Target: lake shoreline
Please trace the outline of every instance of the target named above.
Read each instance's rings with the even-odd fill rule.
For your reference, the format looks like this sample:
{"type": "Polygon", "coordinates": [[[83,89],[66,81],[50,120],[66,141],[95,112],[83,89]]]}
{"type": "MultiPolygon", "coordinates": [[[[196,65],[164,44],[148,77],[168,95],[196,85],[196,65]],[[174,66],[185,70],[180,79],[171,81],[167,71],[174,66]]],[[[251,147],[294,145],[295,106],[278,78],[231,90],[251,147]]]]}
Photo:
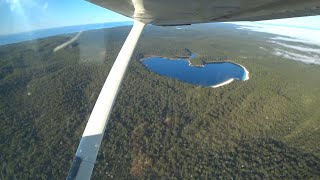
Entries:
{"type": "Polygon", "coordinates": [[[229,84],[235,80],[236,79],[233,78],[229,79],[221,83],[211,86],[209,87],[213,88],[216,88],[229,84]]]}
{"type": "MultiPolygon", "coordinates": [[[[201,68],[205,67],[206,64],[223,63],[232,63],[236,65],[241,67],[245,72],[244,78],[240,79],[236,78],[232,78],[220,83],[215,85],[209,86],[207,87],[216,88],[229,84],[235,80],[246,81],[250,79],[249,75],[249,71],[244,66],[240,64],[229,60],[227,61],[217,61],[205,63],[201,65],[193,65],[191,61],[192,57],[192,53],[188,56],[182,56],[170,57],[151,55],[146,55],[142,58],[140,60],[141,62],[149,58],[165,58],[171,60],[179,60],[188,61],[189,66],[201,68]]],[[[199,55],[195,54],[193,54],[197,56],[199,55]]]]}

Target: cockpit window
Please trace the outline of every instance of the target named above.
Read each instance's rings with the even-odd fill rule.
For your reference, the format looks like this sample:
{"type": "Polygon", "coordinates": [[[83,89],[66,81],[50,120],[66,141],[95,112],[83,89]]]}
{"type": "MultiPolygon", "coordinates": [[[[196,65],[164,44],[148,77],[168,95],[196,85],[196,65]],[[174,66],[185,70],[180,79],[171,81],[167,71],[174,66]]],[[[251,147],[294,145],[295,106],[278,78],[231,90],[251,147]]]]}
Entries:
{"type": "MultiPolygon", "coordinates": [[[[92,179],[197,179],[234,178],[249,179],[253,178],[280,179],[318,179],[320,166],[320,90],[320,16],[253,22],[204,23],[181,26],[164,26],[146,25],[134,50],[107,123],[92,174],[92,179]]],[[[134,23],[132,19],[113,12],[85,1],[72,1],[64,2],[33,0],[0,1],[0,118],[1,179],[63,179],[67,177],[77,150],[79,143],[102,88],[134,23]]]]}

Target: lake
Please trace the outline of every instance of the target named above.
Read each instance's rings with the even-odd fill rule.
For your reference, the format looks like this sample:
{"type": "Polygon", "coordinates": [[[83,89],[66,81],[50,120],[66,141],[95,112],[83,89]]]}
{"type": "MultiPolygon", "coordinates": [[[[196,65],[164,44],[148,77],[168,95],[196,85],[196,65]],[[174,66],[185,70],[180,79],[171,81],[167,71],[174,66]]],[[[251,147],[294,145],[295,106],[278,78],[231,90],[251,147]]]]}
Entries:
{"type": "Polygon", "coordinates": [[[151,57],[140,60],[149,70],[158,74],[172,78],[178,79],[178,80],[196,85],[204,86],[217,87],[227,84],[231,82],[236,79],[243,81],[248,80],[249,76],[249,72],[243,66],[230,62],[219,62],[209,63],[202,66],[192,66],[187,59],[182,59],[184,58],[174,60],[166,58],[160,57],[151,57]]]}

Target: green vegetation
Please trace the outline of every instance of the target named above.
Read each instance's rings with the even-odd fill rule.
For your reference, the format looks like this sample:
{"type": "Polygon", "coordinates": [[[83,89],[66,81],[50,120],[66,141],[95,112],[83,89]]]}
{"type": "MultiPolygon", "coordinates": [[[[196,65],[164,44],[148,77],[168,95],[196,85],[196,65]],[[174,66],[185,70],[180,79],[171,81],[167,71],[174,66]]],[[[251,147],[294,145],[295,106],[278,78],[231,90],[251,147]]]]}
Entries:
{"type": "MultiPolygon", "coordinates": [[[[233,25],[217,24],[191,26],[178,31],[173,27],[160,27],[148,26],[143,33],[130,65],[112,113],[98,157],[97,164],[94,170],[93,179],[115,178],[120,179],[149,179],[153,178],[188,179],[234,178],[249,179],[258,178],[315,179],[320,178],[320,82],[320,66],[304,64],[275,56],[259,47],[271,49],[273,45],[265,41],[270,35],[252,32],[248,36],[247,31],[234,29],[233,25]],[[186,48],[199,55],[194,64],[227,58],[246,67],[250,72],[250,80],[243,82],[238,81],[216,89],[195,86],[157,75],[149,71],[140,63],[140,59],[147,55],[156,55],[170,57],[184,56],[188,55],[186,48]]],[[[0,179],[61,179],[65,178],[85,126],[96,99],[111,67],[129,31],[129,26],[84,32],[73,46],[53,53],[54,47],[66,41],[68,37],[59,36],[0,47],[0,158],[1,164],[0,179]]]]}

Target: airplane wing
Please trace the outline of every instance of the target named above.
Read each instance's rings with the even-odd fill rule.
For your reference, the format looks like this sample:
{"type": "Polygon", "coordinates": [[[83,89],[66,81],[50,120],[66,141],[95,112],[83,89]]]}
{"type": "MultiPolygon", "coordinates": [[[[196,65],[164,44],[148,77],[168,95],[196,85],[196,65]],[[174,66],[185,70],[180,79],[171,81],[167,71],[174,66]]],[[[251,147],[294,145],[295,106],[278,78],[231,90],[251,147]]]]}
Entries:
{"type": "Polygon", "coordinates": [[[236,21],[252,21],[296,17],[318,15],[320,14],[320,0],[88,0],[92,3],[145,23],[156,25],[178,25],[198,23],[236,21]]]}

